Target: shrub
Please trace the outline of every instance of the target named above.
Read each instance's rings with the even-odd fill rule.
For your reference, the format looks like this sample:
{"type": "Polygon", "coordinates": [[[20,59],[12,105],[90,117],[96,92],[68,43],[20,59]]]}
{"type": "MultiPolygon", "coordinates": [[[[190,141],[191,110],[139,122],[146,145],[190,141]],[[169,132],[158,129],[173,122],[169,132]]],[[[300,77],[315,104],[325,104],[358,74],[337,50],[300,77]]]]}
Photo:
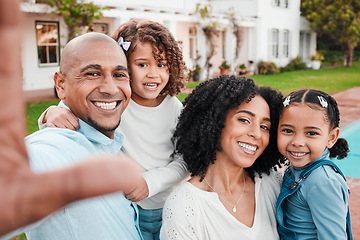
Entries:
{"type": "Polygon", "coordinates": [[[289,64],[284,67],[280,68],[280,72],[285,72],[289,71],[302,70],[307,69],[306,63],[304,63],[300,57],[295,57],[297,58],[292,59],[289,64]]]}
{"type": "Polygon", "coordinates": [[[267,75],[278,74],[280,71],[276,64],[272,62],[267,62],[261,61],[257,64],[258,70],[258,74],[263,75],[267,75]]]}

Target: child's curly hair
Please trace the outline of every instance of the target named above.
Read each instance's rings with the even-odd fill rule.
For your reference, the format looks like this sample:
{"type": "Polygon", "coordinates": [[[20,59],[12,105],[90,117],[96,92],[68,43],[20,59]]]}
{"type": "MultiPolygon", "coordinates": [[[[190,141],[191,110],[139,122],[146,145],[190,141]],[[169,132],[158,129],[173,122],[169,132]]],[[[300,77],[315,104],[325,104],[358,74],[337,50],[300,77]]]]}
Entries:
{"type": "MultiPolygon", "coordinates": [[[[289,103],[285,106],[300,104],[305,104],[311,108],[323,112],[325,119],[329,125],[331,130],[339,126],[340,122],[340,114],[336,100],[333,97],[322,91],[313,89],[303,89],[291,92],[285,99],[288,99],[289,103]],[[321,105],[323,104],[320,99],[324,99],[328,105],[326,107],[321,105]]],[[[346,139],[342,138],[338,138],[335,144],[329,149],[331,158],[335,158],[342,159],[348,155],[349,149],[346,139]]]]}
{"type": "MultiPolygon", "coordinates": [[[[124,51],[128,60],[132,52],[134,52],[138,43],[151,43],[153,50],[153,55],[156,60],[163,60],[161,55],[164,51],[169,71],[169,81],[160,94],[164,95],[168,94],[172,96],[179,94],[184,87],[187,79],[186,71],[187,71],[180,46],[168,29],[159,23],[151,21],[140,21],[130,20],[119,27],[111,37],[117,41],[121,37],[127,42],[131,42],[130,48],[126,51],[124,51]]],[[[128,71],[131,71],[130,67],[128,71]]]]}
{"type": "Polygon", "coordinates": [[[184,108],[179,118],[179,121],[172,139],[175,145],[175,153],[183,157],[191,176],[200,176],[202,180],[205,175],[209,165],[216,160],[216,151],[222,151],[220,140],[226,117],[229,111],[236,108],[245,101],[249,102],[256,95],[262,96],[269,105],[271,121],[270,136],[269,144],[261,155],[252,166],[246,169],[250,177],[254,179],[255,173],[259,174],[264,173],[269,174],[271,169],[283,162],[283,158],[277,148],[277,129],[279,118],[279,110],[282,104],[282,93],[268,87],[257,87],[253,81],[244,77],[238,78],[234,76],[223,75],[221,76],[201,83],[184,101],[184,108]]]}

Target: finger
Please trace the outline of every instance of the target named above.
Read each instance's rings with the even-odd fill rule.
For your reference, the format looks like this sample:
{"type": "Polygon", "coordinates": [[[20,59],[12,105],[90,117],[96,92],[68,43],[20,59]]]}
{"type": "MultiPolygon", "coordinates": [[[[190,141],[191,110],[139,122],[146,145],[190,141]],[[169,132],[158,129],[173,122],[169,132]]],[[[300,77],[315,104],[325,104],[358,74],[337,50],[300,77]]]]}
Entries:
{"type": "Polygon", "coordinates": [[[67,129],[76,131],[76,128],[68,121],[67,121],[63,123],[65,128],[67,129]]]}
{"type": "Polygon", "coordinates": [[[70,124],[73,130],[77,130],[80,126],[79,125],[78,119],[74,116],[71,116],[67,119],[69,126],[70,124]]]}
{"type": "Polygon", "coordinates": [[[46,123],[46,124],[47,127],[51,127],[56,128],[55,124],[54,124],[50,122],[48,123],[46,123]]]}

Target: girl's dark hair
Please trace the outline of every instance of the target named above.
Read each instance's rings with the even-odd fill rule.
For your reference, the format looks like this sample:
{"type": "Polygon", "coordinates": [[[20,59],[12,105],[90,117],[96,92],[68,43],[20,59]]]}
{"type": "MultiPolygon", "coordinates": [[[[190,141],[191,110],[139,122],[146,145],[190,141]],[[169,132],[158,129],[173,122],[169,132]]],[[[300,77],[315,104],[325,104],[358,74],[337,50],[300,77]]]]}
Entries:
{"type": "MultiPolygon", "coordinates": [[[[183,59],[182,51],[179,44],[175,39],[168,29],[159,23],[151,21],[140,21],[130,20],[119,27],[111,37],[117,41],[121,36],[125,42],[131,42],[130,48],[126,51],[124,51],[128,60],[132,52],[134,52],[138,43],[149,43],[152,45],[153,55],[156,60],[163,60],[162,54],[164,51],[169,71],[169,81],[160,94],[164,95],[168,94],[172,96],[179,94],[184,87],[187,79],[185,63],[183,59]]],[[[131,77],[131,70],[129,67],[130,75],[131,77]]]]}
{"type": "Polygon", "coordinates": [[[282,103],[282,96],[279,92],[268,87],[257,87],[252,80],[244,77],[238,78],[234,76],[224,75],[204,82],[197,86],[195,90],[184,100],[184,108],[179,118],[179,121],[173,136],[173,140],[175,145],[175,155],[180,155],[184,159],[191,176],[200,176],[202,180],[210,164],[216,160],[216,151],[222,151],[220,140],[226,117],[229,111],[236,108],[245,101],[249,102],[256,95],[262,96],[269,105],[271,118],[270,138],[270,142],[264,152],[255,162],[252,166],[246,169],[250,177],[254,179],[255,173],[264,173],[269,174],[271,169],[281,162],[282,157],[277,148],[277,141],[276,136],[279,117],[279,110],[282,103]]]}
{"type": "MultiPolygon", "coordinates": [[[[301,89],[303,90],[298,90],[290,93],[285,99],[289,97],[289,105],[296,104],[305,104],[311,108],[315,110],[315,109],[320,111],[324,113],[325,120],[329,125],[331,130],[339,126],[340,122],[340,115],[337,103],[334,98],[326,93],[319,90],[309,89],[301,89]],[[325,107],[320,103],[325,99],[327,106],[325,107]]],[[[343,138],[338,138],[336,143],[329,149],[331,158],[335,158],[342,159],[348,155],[349,149],[347,141],[343,138]]]]}

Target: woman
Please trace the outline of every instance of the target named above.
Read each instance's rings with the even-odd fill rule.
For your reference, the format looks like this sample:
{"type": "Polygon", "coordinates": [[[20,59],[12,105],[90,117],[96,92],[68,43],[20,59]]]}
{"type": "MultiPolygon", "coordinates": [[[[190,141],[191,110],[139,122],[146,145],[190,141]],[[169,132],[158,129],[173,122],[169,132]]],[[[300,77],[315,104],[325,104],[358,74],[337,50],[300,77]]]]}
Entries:
{"type": "Polygon", "coordinates": [[[276,199],[280,189],[281,173],[277,172],[275,167],[282,161],[276,145],[276,135],[282,96],[279,92],[268,87],[257,87],[251,79],[240,78],[224,75],[200,84],[184,102],[185,107],[180,117],[173,139],[176,145],[176,154],[182,156],[192,177],[189,181],[184,183],[174,190],[165,203],[163,215],[163,225],[161,231],[161,239],[279,239],[276,228],[275,207],[276,199]]]}

